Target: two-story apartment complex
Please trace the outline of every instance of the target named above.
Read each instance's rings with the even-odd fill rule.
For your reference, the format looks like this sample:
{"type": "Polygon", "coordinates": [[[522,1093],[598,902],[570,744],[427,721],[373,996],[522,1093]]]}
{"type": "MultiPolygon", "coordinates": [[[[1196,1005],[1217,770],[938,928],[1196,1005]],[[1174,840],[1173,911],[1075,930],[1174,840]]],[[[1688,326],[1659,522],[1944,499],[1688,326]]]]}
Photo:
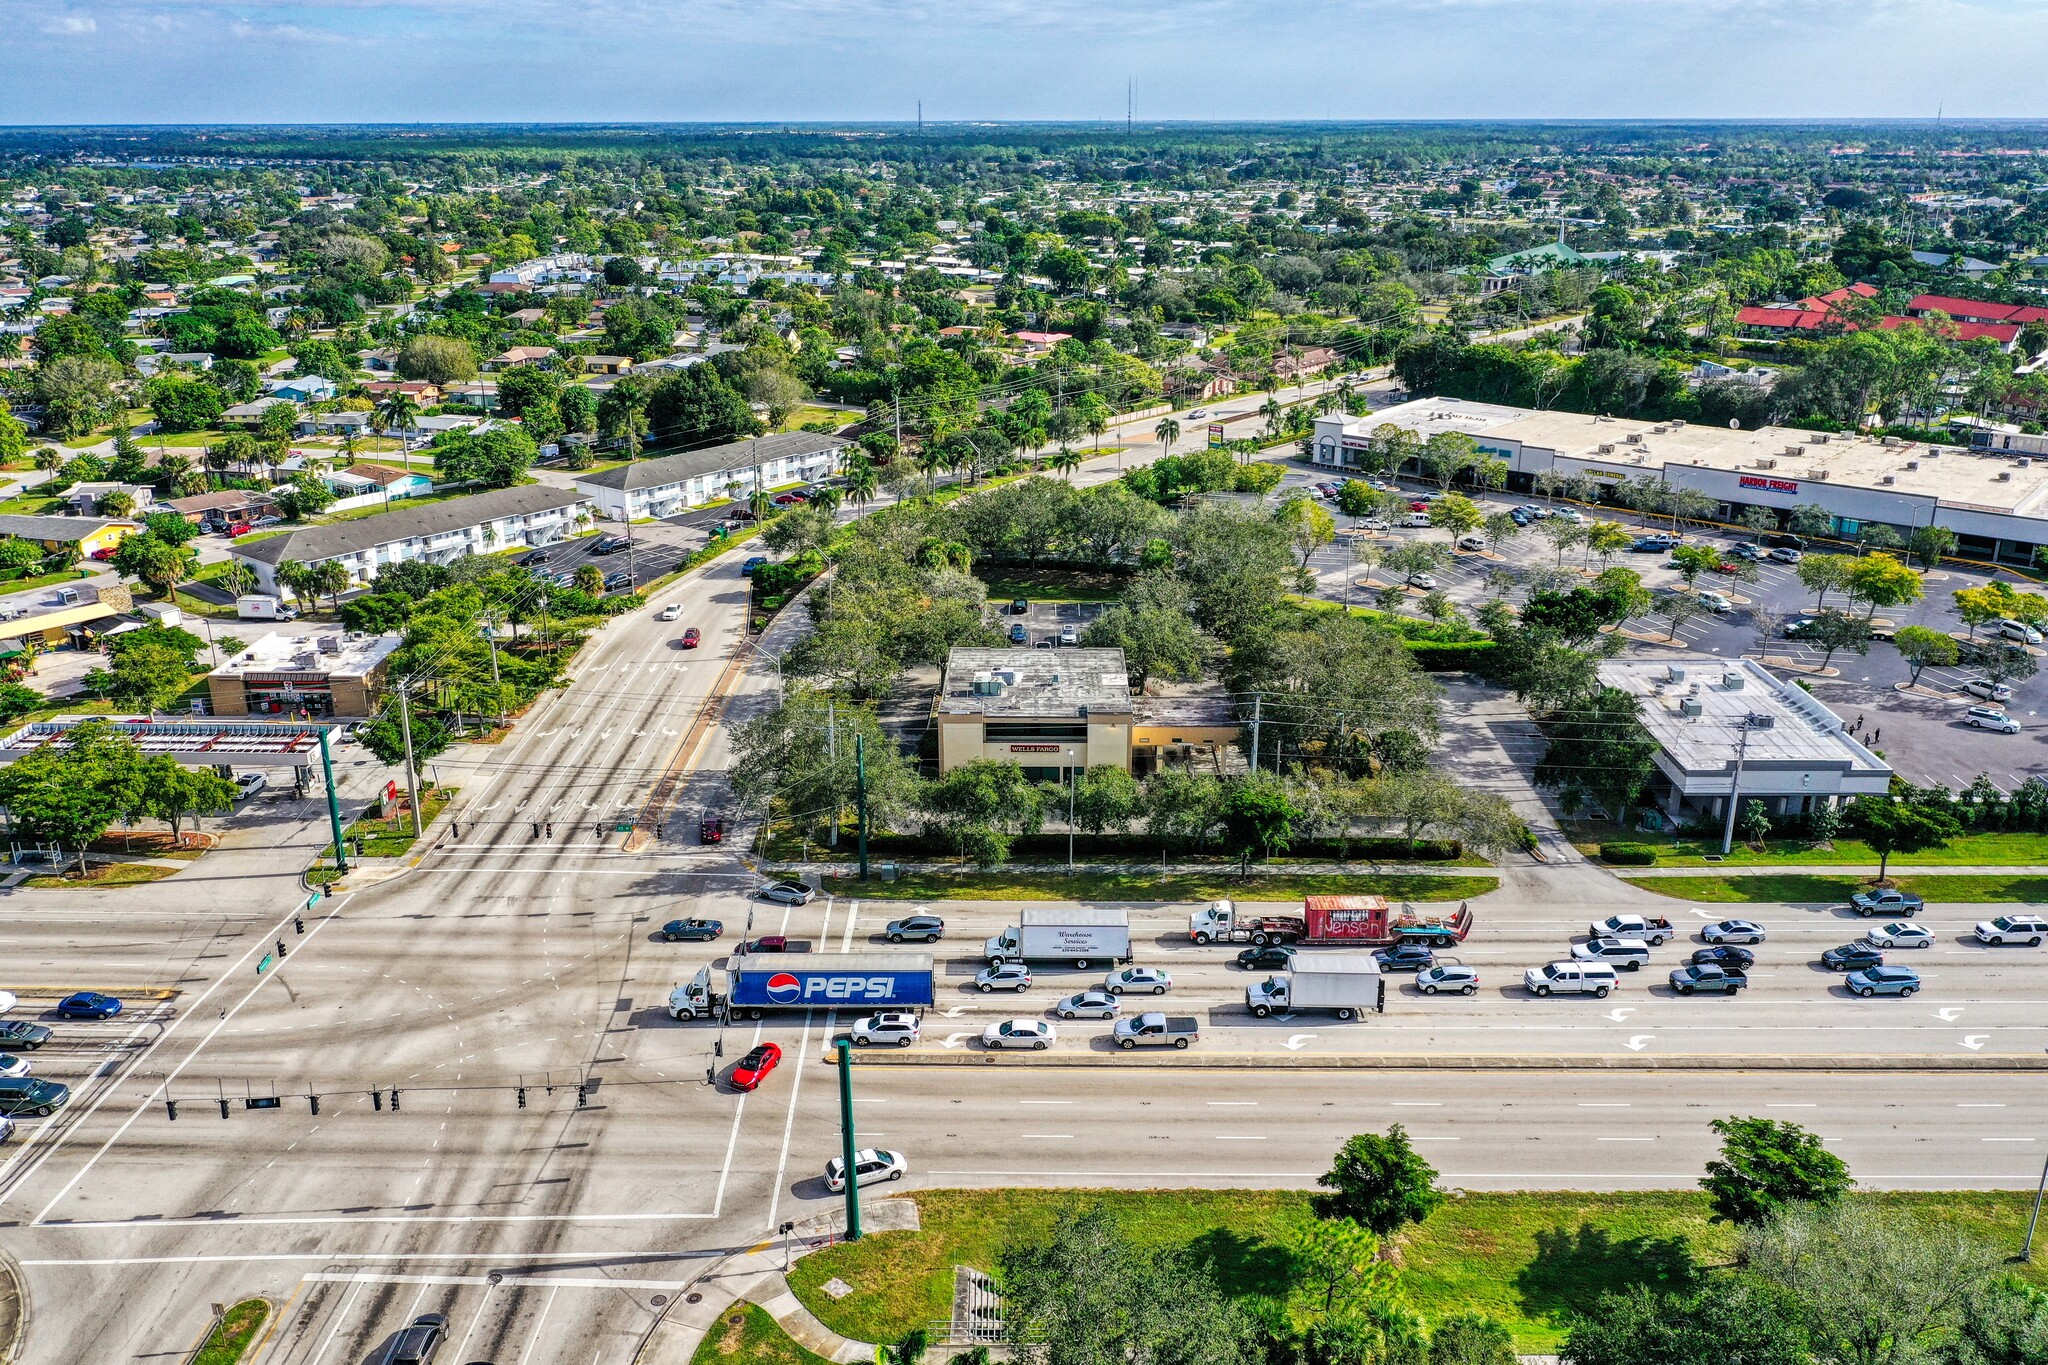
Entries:
{"type": "Polygon", "coordinates": [[[795,431],[626,464],[610,470],[577,477],[574,487],[612,521],[666,517],[724,497],[746,498],[753,490],[824,479],[839,472],[844,439],[820,434],[795,431]]]}

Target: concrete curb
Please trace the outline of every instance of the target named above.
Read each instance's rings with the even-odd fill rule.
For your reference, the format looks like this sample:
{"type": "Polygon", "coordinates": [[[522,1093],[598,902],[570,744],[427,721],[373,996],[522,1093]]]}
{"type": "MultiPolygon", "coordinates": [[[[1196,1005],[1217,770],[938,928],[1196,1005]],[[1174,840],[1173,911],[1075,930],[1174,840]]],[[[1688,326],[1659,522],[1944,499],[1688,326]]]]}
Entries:
{"type": "Polygon", "coordinates": [[[30,1320],[29,1300],[16,1263],[4,1249],[0,1249],[0,1339],[0,1365],[21,1360],[20,1351],[30,1320]]]}
{"type": "MultiPolygon", "coordinates": [[[[911,1067],[1010,1066],[1049,1068],[1137,1067],[1206,1070],[1540,1071],[1591,1070],[1689,1071],[1968,1072],[2048,1072],[2048,1056],[1944,1056],[1906,1057],[1873,1055],[1791,1054],[1744,1056],[1706,1054],[1626,1055],[1538,1055],[1320,1054],[1273,1053],[1202,1054],[1145,1050],[1127,1055],[1121,1052],[1058,1055],[969,1053],[855,1053],[856,1066],[911,1067]]],[[[828,1054],[820,1064],[837,1065],[836,1058],[828,1054]]]]}

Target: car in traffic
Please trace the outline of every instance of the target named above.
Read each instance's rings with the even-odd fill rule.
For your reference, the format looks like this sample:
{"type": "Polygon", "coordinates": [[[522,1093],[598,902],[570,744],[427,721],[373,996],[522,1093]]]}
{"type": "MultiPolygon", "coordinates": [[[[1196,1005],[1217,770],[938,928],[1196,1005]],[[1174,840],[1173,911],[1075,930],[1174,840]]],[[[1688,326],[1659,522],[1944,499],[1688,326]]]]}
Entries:
{"type": "Polygon", "coordinates": [[[1001,989],[1021,992],[1029,988],[1033,979],[1028,965],[1020,962],[1008,962],[983,968],[976,975],[972,984],[983,993],[988,993],[1001,989]]]}
{"type": "Polygon", "coordinates": [[[792,506],[807,501],[805,495],[796,491],[790,491],[775,495],[772,501],[776,506],[792,506]]]}
{"type": "Polygon", "coordinates": [[[710,941],[717,939],[722,933],[722,921],[698,918],[680,918],[665,923],[661,931],[664,941],[673,942],[710,941]]]}
{"type": "Polygon", "coordinates": [[[1935,936],[1932,930],[1923,925],[1909,921],[1901,921],[1873,927],[1864,934],[1867,941],[1879,948],[1923,948],[1932,946],[1935,936]]]}
{"type": "Polygon", "coordinates": [[[1679,995],[1688,996],[1700,993],[1719,993],[1732,995],[1747,987],[1748,979],[1743,970],[1710,964],[1692,964],[1673,970],[1669,976],[1669,985],[1679,995]]]}
{"type": "Polygon", "coordinates": [[[692,650],[698,648],[701,642],[701,633],[699,628],[691,627],[686,629],[680,639],[680,648],[687,650],[692,650]]]}
{"type": "Polygon", "coordinates": [[[1964,692],[1996,702],[2009,702],[2012,697],[2012,689],[2008,684],[1987,678],[1979,677],[1967,680],[1961,685],[1964,692]]]}
{"type": "Polygon", "coordinates": [[[1767,935],[1764,929],[1752,921],[1744,919],[1726,919],[1705,926],[1701,932],[1702,941],[1710,944],[1731,943],[1753,945],[1765,942],[1767,935]]]}
{"type": "Polygon", "coordinates": [[[1297,950],[1293,946],[1278,944],[1268,944],[1244,949],[1237,954],[1236,963],[1239,967],[1254,970],[1278,969],[1285,970],[1291,965],[1297,950]]]}
{"type": "Polygon", "coordinates": [[[788,951],[788,941],[785,935],[778,934],[760,936],[751,940],[742,940],[737,950],[740,955],[772,953],[780,953],[788,951]]]}
{"type": "Polygon", "coordinates": [[[700,842],[706,844],[721,844],[725,836],[724,820],[720,817],[706,817],[700,821],[699,834],[700,842]]]}
{"type": "Polygon", "coordinates": [[[249,800],[264,792],[268,786],[267,776],[260,772],[246,772],[235,775],[234,782],[237,801],[249,800]]]}
{"type": "Polygon", "coordinates": [[[1754,963],[1755,955],[1747,949],[1726,944],[1720,944],[1694,950],[1689,961],[1696,965],[1711,965],[1740,970],[1745,970],[1754,963]]]}
{"type": "Polygon", "coordinates": [[[1908,998],[1920,988],[1921,981],[1916,971],[1902,966],[1879,966],[1851,973],[1844,982],[1852,993],[1866,998],[1878,995],[1896,995],[1908,998]]]}
{"type": "Polygon", "coordinates": [[[1622,970],[1635,971],[1650,960],[1650,947],[1642,941],[1607,937],[1598,937],[1572,944],[1571,955],[1577,961],[1607,962],[1622,970]]]}
{"type": "Polygon", "coordinates": [[[10,1050],[36,1050],[48,1042],[53,1035],[47,1026],[20,1021],[0,1020],[0,1046],[10,1050]]]}
{"type": "Polygon", "coordinates": [[[672,603],[664,608],[660,613],[658,619],[664,622],[672,622],[679,620],[684,610],[683,603],[672,603]]]}
{"type": "Polygon", "coordinates": [[[1171,977],[1163,969],[1139,966],[1132,966],[1109,973],[1102,988],[1114,996],[1128,992],[1163,994],[1172,988],[1171,977]]]}
{"type": "Polygon", "coordinates": [[[883,933],[891,943],[902,943],[909,939],[917,939],[927,943],[938,942],[942,936],[945,928],[944,920],[936,915],[924,914],[916,914],[888,922],[883,933]]]}
{"type": "Polygon", "coordinates": [[[1965,724],[1972,728],[1984,729],[2003,734],[2018,734],[2022,730],[2020,724],[2005,712],[1995,707],[1985,706],[1975,706],[1968,709],[1965,715],[1965,724]]]}
{"type": "Polygon", "coordinates": [[[38,1117],[46,1117],[68,1101],[70,1094],[69,1087],[60,1083],[29,1077],[0,1078],[0,1114],[9,1115],[29,1114],[38,1117]]]}
{"type": "Polygon", "coordinates": [[[916,1014],[906,1011],[885,1011],[856,1020],[849,1029],[849,1038],[854,1046],[891,1045],[907,1048],[920,1037],[920,1022],[916,1014]]]}
{"type": "Polygon", "coordinates": [[[1081,1018],[1117,1018],[1121,1010],[1121,998],[1105,990],[1090,989],[1067,996],[1057,1003],[1054,1011],[1060,1018],[1070,1020],[1081,1018]]]}
{"type": "Polygon", "coordinates": [[[1057,1037],[1054,1025],[1042,1019],[1015,1018],[986,1026],[981,1037],[983,1047],[990,1050],[1011,1049],[1046,1050],[1057,1037]]]}
{"type": "Polygon", "coordinates": [[[756,893],[760,898],[778,903],[796,906],[806,905],[816,896],[816,890],[799,882],[779,881],[765,885],[756,893]]]}
{"type": "Polygon", "coordinates": [[[1873,944],[1866,941],[1853,941],[1826,950],[1821,954],[1820,963],[1829,970],[1850,972],[1874,968],[1883,965],[1884,959],[1881,951],[1873,944]]]}
{"type": "Polygon", "coordinates": [[[66,1019],[105,1020],[119,1015],[123,1009],[122,1000],[99,992],[85,991],[71,994],[62,1000],[53,1008],[58,1017],[66,1019]]]}
{"type": "Polygon", "coordinates": [[[395,1338],[387,1352],[382,1356],[380,1365],[428,1365],[445,1340],[449,1321],[445,1314],[436,1312],[419,1315],[395,1338]]]}
{"type": "Polygon", "coordinates": [[[737,1090],[752,1091],[772,1072],[782,1059],[782,1050],[777,1044],[769,1042],[756,1045],[736,1063],[731,1073],[731,1082],[737,1090]]]}
{"type": "Polygon", "coordinates": [[[1381,948],[1372,953],[1382,972],[1416,972],[1435,964],[1435,954],[1427,945],[1403,943],[1381,948]]]}
{"type": "Polygon", "coordinates": [[[1542,967],[1525,969],[1524,987],[1539,998],[1557,994],[1590,994],[1604,999],[1620,982],[1612,964],[1572,960],[1549,963],[1542,967]]]}
{"type": "Polygon", "coordinates": [[[13,1054],[0,1053],[0,1078],[9,1079],[30,1076],[33,1071],[33,1063],[27,1058],[13,1054]]]}
{"type": "MultiPolygon", "coordinates": [[[[871,1148],[857,1151],[854,1157],[854,1181],[857,1186],[900,1180],[907,1172],[907,1162],[901,1153],[887,1149],[871,1148]]],[[[827,1161],[824,1170],[824,1179],[827,1189],[834,1193],[843,1192],[846,1186],[846,1169],[843,1157],[835,1157],[827,1161]]]]}
{"type": "Polygon", "coordinates": [[[1453,991],[1468,996],[1476,993],[1480,983],[1477,969],[1463,964],[1446,963],[1427,966],[1416,973],[1415,984],[1422,994],[1431,995],[1453,991]]]}
{"type": "Polygon", "coordinates": [[[742,565],[742,575],[750,577],[754,575],[757,570],[768,563],[766,556],[750,556],[742,565]]]}
{"type": "Polygon", "coordinates": [[[1974,936],[1982,943],[1993,946],[2017,943],[2029,946],[2039,946],[2048,934],[2048,919],[2040,915],[2019,913],[2003,915],[1987,921],[1978,922],[1973,929],[1974,936]]]}

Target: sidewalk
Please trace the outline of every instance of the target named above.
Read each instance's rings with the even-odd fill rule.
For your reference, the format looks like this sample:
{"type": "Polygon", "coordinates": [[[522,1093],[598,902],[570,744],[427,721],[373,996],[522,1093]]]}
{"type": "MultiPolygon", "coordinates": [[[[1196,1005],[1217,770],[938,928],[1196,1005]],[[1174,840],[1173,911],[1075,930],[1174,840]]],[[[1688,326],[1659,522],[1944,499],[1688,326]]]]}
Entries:
{"type": "MultiPolygon", "coordinates": [[[[1642,867],[1613,867],[1609,869],[1618,875],[1631,878],[1644,877],[1801,875],[1822,876],[1876,876],[1880,870],[1876,864],[1719,864],[1642,867]]],[[[1892,863],[1887,870],[1888,877],[1915,876],[2048,876],[2048,866],[1989,866],[1892,863]]]]}
{"type": "MultiPolygon", "coordinates": [[[[739,1303],[752,1303],[768,1313],[787,1335],[818,1356],[847,1365],[876,1359],[876,1345],[845,1338],[827,1327],[797,1301],[783,1273],[783,1243],[770,1240],[717,1262],[671,1302],[669,1310],[644,1340],[632,1365],[688,1365],[704,1338],[718,1325],[723,1314],[739,1303]]],[[[863,1232],[918,1231],[920,1226],[917,1206],[910,1198],[882,1199],[863,1207],[863,1232]]],[[[835,1210],[798,1224],[789,1254],[793,1259],[843,1239],[844,1209],[835,1210]]]]}

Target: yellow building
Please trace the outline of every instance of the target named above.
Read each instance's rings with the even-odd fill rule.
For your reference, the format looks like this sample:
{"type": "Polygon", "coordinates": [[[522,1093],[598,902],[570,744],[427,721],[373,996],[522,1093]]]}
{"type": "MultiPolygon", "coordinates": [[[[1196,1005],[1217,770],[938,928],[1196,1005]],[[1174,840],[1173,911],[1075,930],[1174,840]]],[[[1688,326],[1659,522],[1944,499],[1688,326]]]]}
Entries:
{"type": "Polygon", "coordinates": [[[140,521],[66,516],[23,515],[0,515],[0,535],[34,542],[41,545],[46,552],[54,552],[66,545],[77,544],[82,557],[90,557],[100,550],[114,548],[131,535],[138,534],[144,529],[140,521]]]}

